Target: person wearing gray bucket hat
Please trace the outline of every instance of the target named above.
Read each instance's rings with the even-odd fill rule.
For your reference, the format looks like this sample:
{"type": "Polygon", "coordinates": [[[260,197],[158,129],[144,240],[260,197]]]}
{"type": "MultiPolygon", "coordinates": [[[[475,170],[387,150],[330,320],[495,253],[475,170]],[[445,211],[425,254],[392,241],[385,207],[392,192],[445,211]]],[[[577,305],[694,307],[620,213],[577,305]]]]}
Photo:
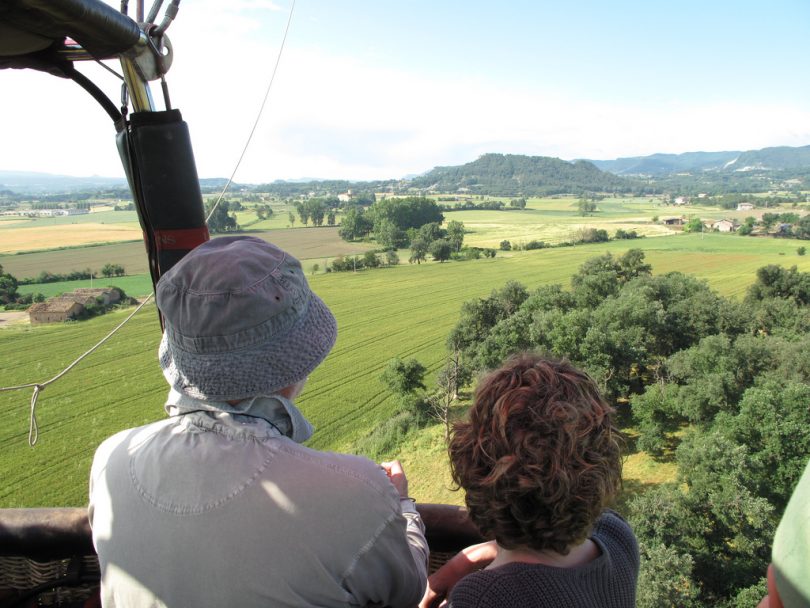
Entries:
{"type": "Polygon", "coordinates": [[[271,244],[253,237],[223,237],[201,244],[160,278],[155,296],[165,327],[158,360],[171,389],[165,407],[169,419],[120,432],[98,448],[91,469],[89,515],[102,575],[101,599],[104,606],[392,606],[416,606],[426,587],[428,550],[421,519],[407,492],[407,480],[398,462],[377,464],[362,457],[315,451],[302,445],[314,430],[293,401],[310,373],[323,361],[335,343],[338,325],[327,305],[310,290],[298,260],[271,244]]]}
{"type": "Polygon", "coordinates": [[[165,324],[159,355],[164,374],[172,387],[192,397],[207,401],[243,399],[259,394],[270,394],[303,380],[326,356],[334,344],[337,334],[336,322],[330,310],[309,288],[298,260],[259,238],[227,237],[206,242],[163,276],[157,286],[156,299],[165,324]]]}

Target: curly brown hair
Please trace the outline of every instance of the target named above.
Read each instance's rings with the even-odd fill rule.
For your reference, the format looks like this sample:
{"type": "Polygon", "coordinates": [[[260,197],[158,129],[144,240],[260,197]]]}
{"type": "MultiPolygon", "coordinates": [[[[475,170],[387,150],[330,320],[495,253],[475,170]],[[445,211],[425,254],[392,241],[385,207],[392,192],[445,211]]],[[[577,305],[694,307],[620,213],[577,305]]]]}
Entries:
{"type": "Polygon", "coordinates": [[[514,357],[479,381],[468,422],[455,423],[449,446],[452,476],[456,484],[466,490],[466,502],[471,518],[482,533],[509,550],[521,546],[567,554],[571,547],[585,540],[603,509],[612,502],[621,485],[621,435],[612,420],[613,410],[605,401],[591,378],[565,360],[555,360],[532,354],[522,354],[514,357]]]}

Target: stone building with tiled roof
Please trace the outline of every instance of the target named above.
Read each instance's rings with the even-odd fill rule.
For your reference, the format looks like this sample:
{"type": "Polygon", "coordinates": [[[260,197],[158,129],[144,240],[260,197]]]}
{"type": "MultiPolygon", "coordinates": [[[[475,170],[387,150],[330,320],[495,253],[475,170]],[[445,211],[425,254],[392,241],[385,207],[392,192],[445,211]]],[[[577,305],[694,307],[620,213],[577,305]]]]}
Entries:
{"type": "Polygon", "coordinates": [[[120,301],[121,293],[118,289],[102,288],[79,288],[72,291],[40,303],[35,304],[28,309],[31,324],[37,324],[63,322],[81,315],[88,306],[95,305],[108,306],[120,301]]]}
{"type": "Polygon", "coordinates": [[[62,322],[75,318],[82,313],[85,309],[84,305],[71,299],[61,298],[56,298],[45,302],[36,303],[28,309],[31,325],[38,324],[62,322]]]}

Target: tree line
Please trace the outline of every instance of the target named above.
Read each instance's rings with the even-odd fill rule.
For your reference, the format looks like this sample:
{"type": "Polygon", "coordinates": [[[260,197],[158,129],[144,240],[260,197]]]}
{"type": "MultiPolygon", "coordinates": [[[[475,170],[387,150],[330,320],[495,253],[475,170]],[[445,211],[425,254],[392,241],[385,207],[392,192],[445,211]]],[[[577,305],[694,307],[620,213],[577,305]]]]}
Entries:
{"type": "Polygon", "coordinates": [[[461,250],[464,237],[464,224],[457,221],[450,221],[445,228],[441,227],[444,217],[437,203],[432,199],[425,197],[404,197],[402,198],[390,198],[374,202],[368,209],[354,205],[348,208],[341,222],[339,233],[344,240],[349,241],[372,237],[383,249],[395,249],[410,247],[412,251],[410,262],[422,263],[429,253],[440,262],[449,259],[451,255],[461,250]]]}
{"type": "MultiPolygon", "coordinates": [[[[513,280],[486,297],[464,302],[458,322],[447,339],[450,358],[457,357],[470,371],[494,368],[515,351],[533,350],[567,358],[588,371],[615,405],[624,425],[638,428],[635,448],[678,465],[677,480],[634,494],[625,508],[640,542],[643,561],[639,582],[638,607],[755,606],[765,593],[764,578],[775,526],[810,453],[810,274],[775,266],[761,268],[742,302],[721,297],[700,280],[677,272],[653,276],[641,250],[631,250],[619,258],[608,254],[587,260],[571,280],[570,290],[556,284],[531,290],[513,280]]],[[[626,490],[638,490],[628,482],[626,490]]]]}

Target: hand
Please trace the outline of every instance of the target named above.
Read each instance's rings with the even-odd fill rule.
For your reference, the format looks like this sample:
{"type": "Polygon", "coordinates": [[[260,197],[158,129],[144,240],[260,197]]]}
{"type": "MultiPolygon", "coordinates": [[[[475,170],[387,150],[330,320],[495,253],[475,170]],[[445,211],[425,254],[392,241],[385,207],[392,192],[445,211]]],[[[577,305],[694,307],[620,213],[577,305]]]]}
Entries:
{"type": "Polygon", "coordinates": [[[497,557],[498,551],[497,543],[493,541],[473,545],[464,549],[446,563],[436,572],[428,578],[428,585],[424,596],[418,608],[439,608],[446,605],[451,590],[462,578],[471,573],[484,568],[488,565],[497,557]]]}
{"type": "Polygon", "coordinates": [[[390,462],[385,462],[381,463],[381,467],[383,468],[392,484],[398,492],[401,498],[408,497],[408,484],[406,476],[401,464],[398,460],[390,462]]]}

